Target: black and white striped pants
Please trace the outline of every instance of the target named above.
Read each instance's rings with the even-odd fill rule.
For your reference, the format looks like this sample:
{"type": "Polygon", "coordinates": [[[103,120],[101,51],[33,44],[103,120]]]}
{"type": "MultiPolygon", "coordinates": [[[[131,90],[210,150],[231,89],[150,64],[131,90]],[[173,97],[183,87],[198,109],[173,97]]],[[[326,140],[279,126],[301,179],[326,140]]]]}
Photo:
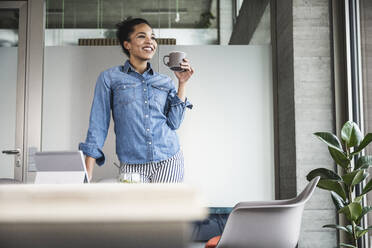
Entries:
{"type": "Polygon", "coordinates": [[[183,182],[184,172],[184,159],[183,154],[181,149],[175,155],[166,160],[158,162],[152,162],[144,164],[131,164],[121,163],[120,168],[120,173],[133,173],[133,172],[141,174],[143,176],[145,183],[179,183],[183,182]]]}

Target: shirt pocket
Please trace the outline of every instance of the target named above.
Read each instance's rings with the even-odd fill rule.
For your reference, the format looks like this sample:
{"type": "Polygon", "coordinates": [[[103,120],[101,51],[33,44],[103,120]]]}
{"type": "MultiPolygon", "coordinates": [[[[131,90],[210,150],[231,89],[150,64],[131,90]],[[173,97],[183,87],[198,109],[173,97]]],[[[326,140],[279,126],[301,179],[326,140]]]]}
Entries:
{"type": "Polygon", "coordinates": [[[135,94],[137,85],[133,84],[120,84],[116,86],[115,86],[113,90],[113,100],[114,106],[119,104],[122,105],[127,105],[131,103],[135,100],[135,94]]]}
{"type": "Polygon", "coordinates": [[[152,85],[153,89],[153,92],[154,98],[157,104],[158,104],[162,107],[165,106],[168,96],[170,89],[168,87],[164,86],[152,85]]]}

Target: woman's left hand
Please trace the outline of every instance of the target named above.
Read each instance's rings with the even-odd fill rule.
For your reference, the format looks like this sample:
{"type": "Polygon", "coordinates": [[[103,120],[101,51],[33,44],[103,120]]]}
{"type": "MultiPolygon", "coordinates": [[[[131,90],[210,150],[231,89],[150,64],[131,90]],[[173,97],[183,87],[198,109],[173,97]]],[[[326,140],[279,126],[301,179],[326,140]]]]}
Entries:
{"type": "Polygon", "coordinates": [[[182,63],[181,64],[181,68],[185,69],[187,71],[180,72],[174,71],[175,74],[178,79],[179,83],[182,84],[187,82],[194,72],[193,68],[190,66],[189,61],[188,59],[184,58],[182,63]]]}

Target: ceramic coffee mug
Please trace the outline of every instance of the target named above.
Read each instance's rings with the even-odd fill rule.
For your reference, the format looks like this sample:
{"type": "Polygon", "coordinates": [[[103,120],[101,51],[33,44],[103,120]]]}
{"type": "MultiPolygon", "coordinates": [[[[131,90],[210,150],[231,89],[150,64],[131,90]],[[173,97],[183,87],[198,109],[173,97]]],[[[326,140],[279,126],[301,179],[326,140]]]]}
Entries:
{"type": "Polygon", "coordinates": [[[184,69],[182,69],[180,64],[186,56],[186,53],[178,51],[174,51],[169,54],[170,55],[165,55],[163,58],[163,63],[171,69],[171,70],[176,71],[187,71],[184,69]],[[164,61],[167,59],[165,58],[168,58],[168,62],[164,61]]]}

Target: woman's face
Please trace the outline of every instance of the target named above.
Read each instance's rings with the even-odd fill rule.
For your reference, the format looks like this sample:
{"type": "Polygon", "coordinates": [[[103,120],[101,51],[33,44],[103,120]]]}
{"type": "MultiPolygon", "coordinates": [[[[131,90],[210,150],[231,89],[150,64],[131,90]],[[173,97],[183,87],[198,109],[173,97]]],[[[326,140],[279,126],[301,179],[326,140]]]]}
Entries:
{"type": "Polygon", "coordinates": [[[135,26],[134,25],[134,30],[131,34],[129,38],[130,38],[130,42],[126,41],[124,41],[124,47],[129,51],[130,55],[131,56],[135,57],[141,60],[150,60],[156,52],[157,44],[154,33],[152,32],[152,28],[146,24],[142,23],[135,26]]]}

